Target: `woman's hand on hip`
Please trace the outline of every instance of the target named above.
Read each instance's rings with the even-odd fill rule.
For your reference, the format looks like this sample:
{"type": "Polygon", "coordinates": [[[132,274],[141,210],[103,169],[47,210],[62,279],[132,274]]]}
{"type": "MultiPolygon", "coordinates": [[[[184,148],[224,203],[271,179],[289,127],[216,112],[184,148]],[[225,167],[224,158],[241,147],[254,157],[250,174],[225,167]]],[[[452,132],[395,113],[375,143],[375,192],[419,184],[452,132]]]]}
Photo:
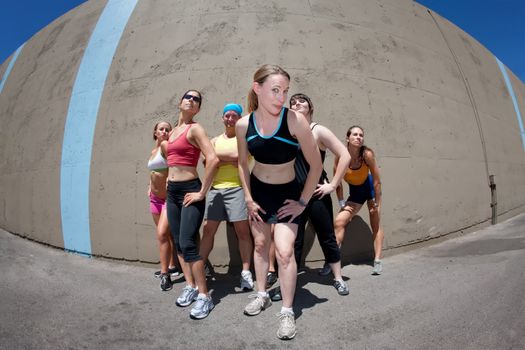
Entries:
{"type": "Polygon", "coordinates": [[[262,209],[259,205],[259,204],[252,200],[246,202],[247,206],[248,216],[250,222],[261,222],[263,221],[259,214],[259,210],[261,213],[266,214],[266,211],[262,209]]]}
{"type": "Polygon", "coordinates": [[[192,204],[192,203],[202,201],[205,197],[205,195],[200,192],[190,192],[192,193],[188,193],[184,196],[183,205],[186,207],[192,204]]]}
{"type": "Polygon", "coordinates": [[[291,216],[288,222],[291,222],[304,211],[305,207],[300,201],[292,200],[293,199],[288,199],[284,201],[284,205],[278,209],[277,216],[280,219],[287,218],[285,217],[291,216]]]}
{"type": "Polygon", "coordinates": [[[319,196],[319,198],[323,198],[326,195],[328,195],[334,191],[336,187],[329,183],[325,180],[323,184],[317,184],[317,187],[313,194],[315,196],[319,196]]]}

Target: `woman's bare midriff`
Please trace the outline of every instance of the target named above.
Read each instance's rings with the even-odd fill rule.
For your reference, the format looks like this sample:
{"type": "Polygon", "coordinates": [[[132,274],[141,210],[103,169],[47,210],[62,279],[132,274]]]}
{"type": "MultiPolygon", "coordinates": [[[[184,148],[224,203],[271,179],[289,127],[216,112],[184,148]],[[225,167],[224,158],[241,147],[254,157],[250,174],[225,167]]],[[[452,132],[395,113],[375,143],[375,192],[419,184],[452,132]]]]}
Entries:
{"type": "Polygon", "coordinates": [[[155,196],[159,198],[164,199],[166,198],[167,191],[166,186],[166,180],[168,175],[168,171],[150,171],[150,190],[155,196]]]}
{"type": "Polygon", "coordinates": [[[168,179],[170,181],[179,182],[192,180],[198,178],[198,175],[196,167],[188,166],[175,166],[169,168],[168,179]]]}
{"type": "Polygon", "coordinates": [[[265,183],[272,184],[283,184],[291,182],[295,177],[295,173],[294,164],[295,160],[290,161],[290,162],[282,164],[267,164],[256,162],[255,163],[251,173],[261,181],[265,183]]]}

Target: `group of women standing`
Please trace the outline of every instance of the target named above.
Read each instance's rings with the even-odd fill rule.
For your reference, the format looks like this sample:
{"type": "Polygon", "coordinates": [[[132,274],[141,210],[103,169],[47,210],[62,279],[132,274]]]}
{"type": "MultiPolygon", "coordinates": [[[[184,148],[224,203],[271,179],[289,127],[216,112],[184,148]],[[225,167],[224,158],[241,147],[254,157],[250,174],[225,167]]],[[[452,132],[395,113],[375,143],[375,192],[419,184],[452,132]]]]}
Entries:
{"type": "MultiPolygon", "coordinates": [[[[359,127],[350,128],[346,148],[328,128],[312,122],[313,104],[307,95],[297,94],[290,99],[290,109],[285,107],[290,81],[290,75],[278,66],[264,65],[255,72],[248,98],[248,114],[237,121],[235,127],[238,151],[238,171],[247,207],[247,214],[254,243],[254,266],[256,278],[256,293],[244,309],[245,315],[254,316],[270,306],[271,301],[265,285],[268,271],[270,245],[273,236],[282,296],[282,304],[277,335],[281,339],[292,339],[296,334],[293,306],[297,275],[297,267],[302,248],[306,220],[311,220],[317,233],[327,263],[335,277],[334,286],[342,296],[348,294],[348,288],[341,275],[340,249],[346,225],[358,211],[363,203],[368,200],[375,239],[382,239],[379,218],[381,200],[379,174],[373,152],[363,145],[363,130],[359,127]],[[350,197],[343,203],[334,223],[330,193],[337,189],[338,198],[342,200],[343,193],[340,184],[343,178],[350,183],[350,197]],[[333,179],[329,181],[322,164],[327,148],[336,156],[333,179]],[[362,194],[354,200],[354,189],[356,185],[362,194]],[[361,181],[366,170],[366,185],[354,183],[361,181]],[[250,172],[249,161],[253,156],[253,166],[250,172]],[[368,169],[373,177],[368,178],[368,169]]],[[[196,301],[190,312],[191,318],[200,319],[208,316],[214,305],[207,288],[203,261],[199,253],[199,229],[203,219],[206,194],[210,186],[219,161],[203,128],[192,120],[201,107],[202,95],[196,90],[188,90],[179,103],[179,119],[176,126],[169,132],[169,123],[159,123],[154,130],[158,149],[153,151],[150,163],[163,154],[167,161],[163,168],[152,169],[151,193],[158,198],[166,198],[166,209],[160,211],[157,229],[159,238],[161,269],[161,290],[171,289],[170,270],[170,248],[175,249],[187,283],[176,302],[178,306],[187,306],[196,301]],[[201,182],[196,169],[201,152],[205,160],[205,172],[201,182]],[[168,182],[163,191],[157,189],[162,178],[168,182]],[[169,231],[174,237],[170,246],[169,231]]],[[[379,241],[374,248],[382,247],[379,241]]],[[[381,253],[376,251],[376,261],[381,253]]]]}

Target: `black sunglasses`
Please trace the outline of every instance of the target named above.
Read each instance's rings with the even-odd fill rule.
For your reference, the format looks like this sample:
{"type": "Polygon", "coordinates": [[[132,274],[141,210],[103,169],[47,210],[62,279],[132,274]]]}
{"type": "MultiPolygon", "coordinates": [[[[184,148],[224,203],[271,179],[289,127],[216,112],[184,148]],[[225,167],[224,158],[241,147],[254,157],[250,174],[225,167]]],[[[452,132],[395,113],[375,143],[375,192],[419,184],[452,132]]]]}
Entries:
{"type": "Polygon", "coordinates": [[[201,101],[201,97],[188,94],[185,94],[183,98],[188,100],[192,100],[200,104],[201,101]]]}

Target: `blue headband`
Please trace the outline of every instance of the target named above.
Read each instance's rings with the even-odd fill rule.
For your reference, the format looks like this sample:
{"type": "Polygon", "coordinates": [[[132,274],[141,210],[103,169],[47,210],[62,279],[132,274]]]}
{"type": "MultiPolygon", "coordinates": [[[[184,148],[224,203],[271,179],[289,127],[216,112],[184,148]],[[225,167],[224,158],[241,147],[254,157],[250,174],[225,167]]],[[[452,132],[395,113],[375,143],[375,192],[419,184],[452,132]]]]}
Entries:
{"type": "Polygon", "coordinates": [[[228,104],[226,104],[223,109],[223,116],[226,112],[231,111],[233,111],[237,113],[239,116],[242,115],[242,109],[241,105],[232,103],[228,104]]]}

